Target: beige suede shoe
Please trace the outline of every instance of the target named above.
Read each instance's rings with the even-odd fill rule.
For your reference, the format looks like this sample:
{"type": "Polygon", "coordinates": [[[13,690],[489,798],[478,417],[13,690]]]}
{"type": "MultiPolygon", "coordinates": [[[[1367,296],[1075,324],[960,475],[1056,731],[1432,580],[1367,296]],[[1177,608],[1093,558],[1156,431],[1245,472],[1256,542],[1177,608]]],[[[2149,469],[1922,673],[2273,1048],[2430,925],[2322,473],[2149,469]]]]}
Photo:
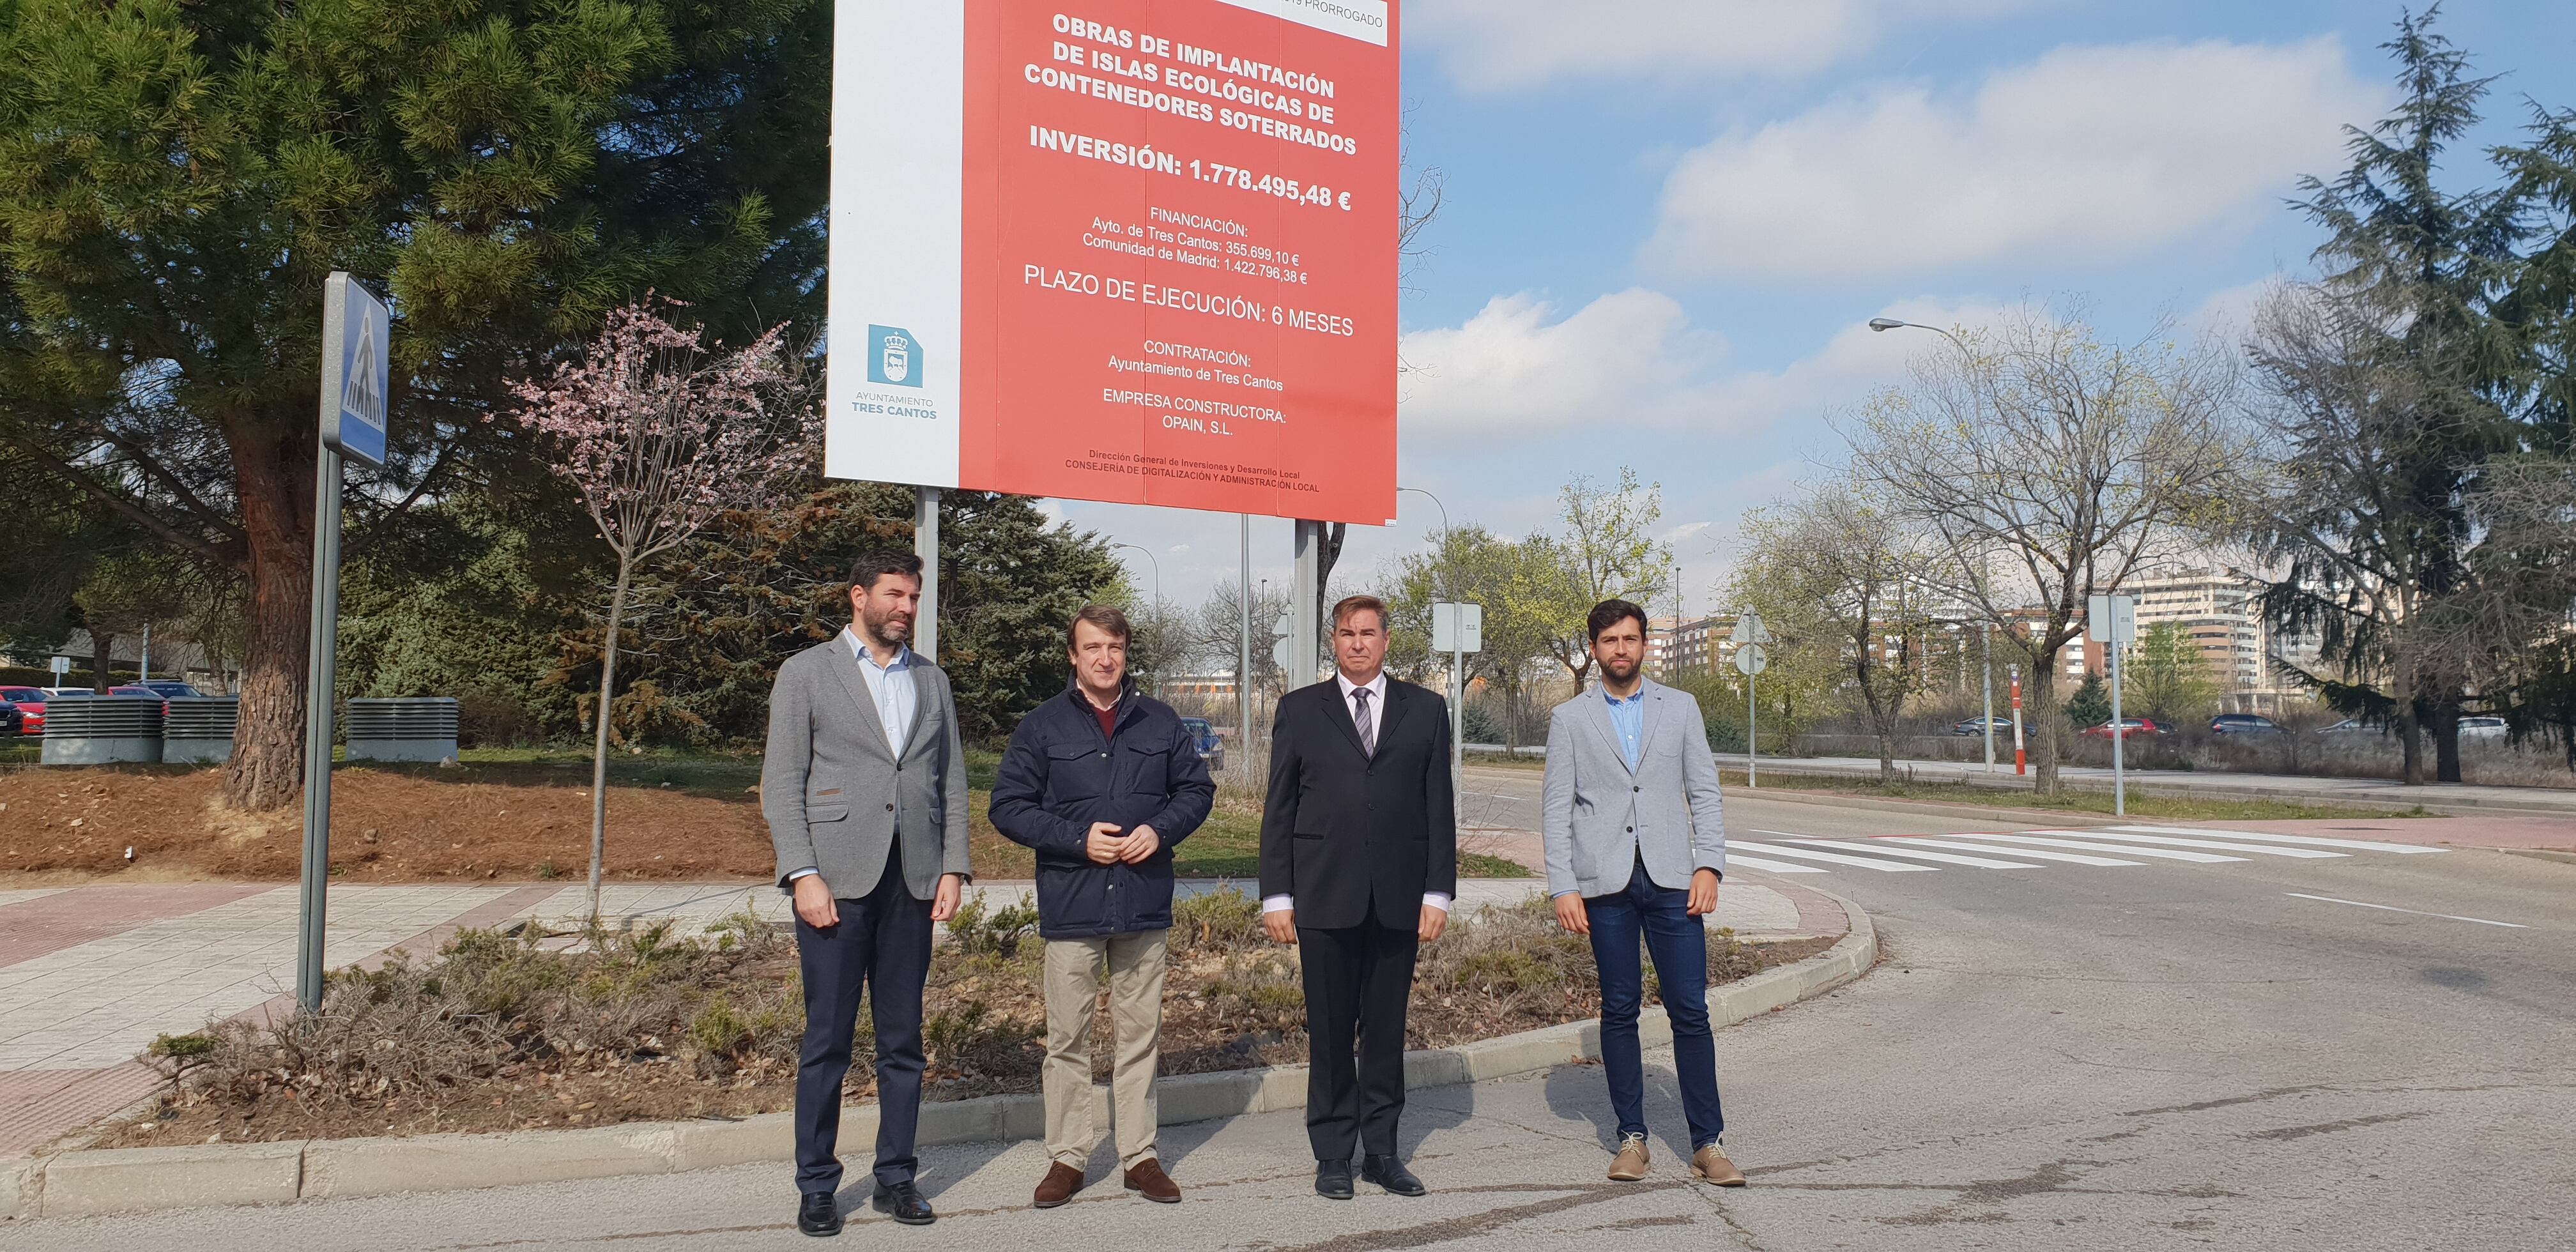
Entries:
{"type": "Polygon", "coordinates": [[[1622,1139],[1617,1155],[1606,1176],[1613,1181],[1631,1182],[1645,1179],[1649,1173],[1650,1156],[1646,1138],[1643,1134],[1631,1134],[1622,1139]]]}
{"type": "Polygon", "coordinates": [[[1694,1177],[1722,1187],[1738,1187],[1746,1185],[1746,1177],[1728,1156],[1720,1144],[1712,1143],[1699,1149],[1692,1158],[1691,1168],[1694,1177]]]}

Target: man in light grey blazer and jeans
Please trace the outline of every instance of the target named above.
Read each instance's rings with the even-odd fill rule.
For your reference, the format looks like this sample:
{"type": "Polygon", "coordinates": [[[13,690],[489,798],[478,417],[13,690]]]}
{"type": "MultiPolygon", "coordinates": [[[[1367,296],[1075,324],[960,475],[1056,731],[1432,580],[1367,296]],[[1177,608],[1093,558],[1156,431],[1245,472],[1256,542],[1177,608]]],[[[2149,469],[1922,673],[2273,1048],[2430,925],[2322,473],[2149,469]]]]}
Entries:
{"type": "Polygon", "coordinates": [[[793,894],[806,1014],[794,1112],[800,1231],[811,1236],[838,1235],[843,1224],[834,1199],[843,1173],[836,1153],[843,1084],[851,1059],[857,1006],[866,991],[874,1018],[878,1112],[873,1206],[903,1224],[929,1224],[936,1217],[915,1186],[915,1139],[924,1067],[922,997],[931,956],[932,925],[954,916],[968,877],[967,779],[955,707],[946,675],[905,646],[920,604],[921,560],[911,553],[876,552],[858,558],[852,576],[853,623],[838,636],[792,657],[782,666],[773,690],[762,784],[763,808],[775,845],[780,886],[793,894]]]}
{"type": "Polygon", "coordinates": [[[1651,954],[1673,1034],[1674,1065],[1693,1149],[1691,1173],[1718,1186],[1741,1186],[1746,1180],[1719,1142],[1724,1128],[1705,993],[1707,972],[1705,917],[1716,908],[1725,855],[1719,777],[1699,706],[1691,695],[1643,677],[1645,612],[1632,602],[1613,598],[1593,607],[1586,622],[1602,685],[1558,706],[1551,716],[1543,790],[1543,837],[1549,889],[1560,925],[1590,938],[1600,978],[1603,1069],[1620,1136],[1609,1179],[1639,1181],[1649,1173],[1639,1021],[1643,997],[1640,941],[1651,954]]]}

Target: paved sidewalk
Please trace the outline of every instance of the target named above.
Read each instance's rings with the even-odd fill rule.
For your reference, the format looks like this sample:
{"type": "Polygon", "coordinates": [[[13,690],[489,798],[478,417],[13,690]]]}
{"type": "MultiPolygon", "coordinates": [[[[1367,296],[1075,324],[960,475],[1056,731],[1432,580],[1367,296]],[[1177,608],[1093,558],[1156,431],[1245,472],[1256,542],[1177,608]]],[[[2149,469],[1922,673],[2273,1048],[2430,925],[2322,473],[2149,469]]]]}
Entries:
{"type": "MultiPolygon", "coordinates": [[[[82,886],[0,892],[0,1159],[11,1158],[148,1096],[161,1079],[137,1058],[157,1035],[195,1032],[211,1021],[284,1009],[293,990],[299,891],[293,884],[205,883],[82,886]]],[[[386,959],[394,952],[432,953],[460,929],[501,927],[532,919],[554,930],[578,928],[586,914],[587,888],[555,885],[336,885],[331,886],[325,961],[334,968],[386,959]]],[[[746,911],[779,924],[789,919],[788,898],[765,883],[615,885],[602,889],[602,912],[612,926],[667,922],[692,935],[746,911]]],[[[1713,921],[1755,941],[1840,932],[1840,908],[1813,890],[1730,881],[1713,921]]],[[[1540,889],[1536,880],[1463,880],[1461,907],[1516,903],[1540,889]]],[[[1031,895],[1027,882],[991,882],[972,889],[996,907],[1031,895]]],[[[1214,890],[1225,883],[1184,882],[1184,892],[1214,890]]]]}

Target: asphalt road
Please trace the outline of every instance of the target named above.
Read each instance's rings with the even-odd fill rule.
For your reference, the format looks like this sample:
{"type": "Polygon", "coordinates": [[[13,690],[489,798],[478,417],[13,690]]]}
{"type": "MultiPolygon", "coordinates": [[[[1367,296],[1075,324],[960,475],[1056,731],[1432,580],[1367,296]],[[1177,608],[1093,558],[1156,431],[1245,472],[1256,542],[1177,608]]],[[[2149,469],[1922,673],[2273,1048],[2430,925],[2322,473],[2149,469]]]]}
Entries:
{"type": "MultiPolygon", "coordinates": [[[[1189,1199],[1168,1209],[1120,1193],[1105,1154],[1076,1204],[1041,1214],[1025,1206],[1044,1159],[1033,1143],[928,1150],[925,1186],[946,1216],[925,1230],[860,1219],[844,1239],[899,1248],[1146,1245],[1282,1249],[1551,1248],[1607,1242],[1636,1247],[1913,1248],[2576,1249],[2576,866],[2480,850],[2179,861],[2022,844],[2019,849],[2137,861],[2121,867],[2039,860],[2017,870],[1952,864],[1906,873],[1828,862],[1794,880],[1851,897],[1876,917],[1889,955],[1873,974],[1830,996],[1727,1030],[1719,1041],[1731,1147],[1753,1182],[1725,1193],[1688,1183],[1666,1056],[1652,1055],[1657,1177],[1636,1186],[1604,1182],[1608,1133],[1597,1068],[1415,1094],[1406,1145],[1434,1195],[1409,1202],[1364,1188],[1350,1204],[1315,1198],[1297,1113],[1164,1130],[1163,1152],[1189,1199]]],[[[394,1249],[799,1247],[785,1168],[751,1168],[472,1193],[35,1223],[0,1228],[0,1249],[365,1247],[394,1249]]],[[[1768,843],[2000,829],[1934,818],[1734,796],[1728,825],[1738,838],[1768,843]]],[[[1508,775],[1471,789],[1514,798],[1526,788],[1508,775]]],[[[2008,861],[2016,844],[1957,854],[2008,861]]]]}

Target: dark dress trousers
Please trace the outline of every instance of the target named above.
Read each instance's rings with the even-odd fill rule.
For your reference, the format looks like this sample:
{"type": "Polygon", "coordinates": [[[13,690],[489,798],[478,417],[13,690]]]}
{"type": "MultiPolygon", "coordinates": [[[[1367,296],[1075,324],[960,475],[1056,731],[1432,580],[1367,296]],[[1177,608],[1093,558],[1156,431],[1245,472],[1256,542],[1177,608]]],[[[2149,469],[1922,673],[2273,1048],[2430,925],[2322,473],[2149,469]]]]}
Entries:
{"type": "Polygon", "coordinates": [[[1355,1144],[1369,1155],[1393,1155],[1404,1095],[1405,1022],[1425,892],[1456,894],[1456,804],[1449,769],[1450,733],[1445,700],[1428,690],[1389,678],[1372,754],[1365,752],[1338,681],[1330,680],[1284,695],[1275,716],[1268,795],[1261,836],[1262,895],[1293,897],[1311,1045],[1307,1123],[1311,1146],[1318,1161],[1350,1160],[1355,1144]]]}

